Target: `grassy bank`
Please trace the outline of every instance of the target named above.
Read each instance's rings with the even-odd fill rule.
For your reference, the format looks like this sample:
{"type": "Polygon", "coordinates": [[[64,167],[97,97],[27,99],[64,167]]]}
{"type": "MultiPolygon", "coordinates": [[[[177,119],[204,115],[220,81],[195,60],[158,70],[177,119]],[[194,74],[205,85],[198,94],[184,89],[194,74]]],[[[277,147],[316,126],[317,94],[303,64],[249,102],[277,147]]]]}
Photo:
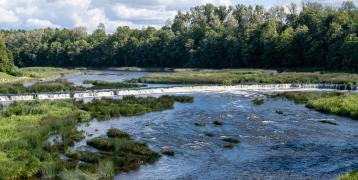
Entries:
{"type": "Polygon", "coordinates": [[[149,83],[177,84],[224,84],[228,85],[242,83],[311,83],[315,83],[352,84],[358,84],[358,74],[343,73],[319,72],[278,72],[274,70],[241,69],[237,69],[235,70],[192,70],[171,72],[161,73],[152,73],[144,77],[134,80],[134,82],[149,83]]]}
{"type": "Polygon", "coordinates": [[[18,71],[17,76],[13,76],[5,73],[0,72],[0,83],[16,83],[33,80],[45,80],[54,79],[65,76],[65,75],[78,72],[77,70],[67,69],[62,68],[42,67],[28,67],[26,68],[19,68],[18,71]]]}
{"type": "Polygon", "coordinates": [[[87,80],[82,83],[87,84],[89,84],[93,86],[89,88],[92,89],[113,89],[130,88],[134,88],[143,87],[146,85],[141,85],[133,83],[119,82],[110,82],[95,80],[87,80]]]}
{"type": "Polygon", "coordinates": [[[343,94],[334,92],[283,92],[285,93],[280,93],[276,96],[284,97],[294,101],[297,103],[304,103],[308,107],[324,113],[334,114],[336,115],[350,117],[354,119],[358,119],[358,94],[352,93],[343,94]]]}
{"type": "Polygon", "coordinates": [[[90,87],[76,86],[72,83],[65,80],[59,79],[58,80],[41,82],[37,82],[30,86],[26,86],[22,83],[11,83],[3,84],[0,88],[0,94],[18,94],[39,93],[43,93],[66,92],[80,91],[89,90],[112,89],[132,88],[136,87],[140,87],[142,86],[136,84],[130,83],[113,82],[95,81],[88,81],[85,83],[94,85],[90,87]]]}
{"type": "MultiPolygon", "coordinates": [[[[47,101],[15,102],[5,109],[0,114],[0,179],[45,178],[76,179],[99,179],[113,176],[116,172],[136,168],[142,164],[154,162],[159,156],[157,153],[153,152],[144,144],[131,140],[129,135],[118,130],[112,130],[108,132],[108,137],[101,139],[100,143],[110,143],[111,149],[95,153],[79,151],[74,151],[69,148],[76,141],[80,140],[85,137],[82,132],[77,131],[76,125],[81,122],[87,122],[99,115],[107,118],[124,115],[135,115],[153,111],[157,111],[172,108],[176,98],[168,96],[158,98],[139,98],[129,97],[122,100],[98,100],[94,102],[86,104],[67,100],[47,101]],[[108,103],[110,102],[111,110],[107,111],[108,106],[100,108],[100,105],[108,103]],[[133,107],[141,109],[140,113],[133,113],[133,107]],[[60,137],[54,141],[48,141],[48,137],[60,137]],[[66,155],[68,158],[60,158],[61,155],[66,155]],[[166,105],[162,106],[165,101],[166,105]]],[[[97,141],[92,146],[97,147],[97,141]]]]}

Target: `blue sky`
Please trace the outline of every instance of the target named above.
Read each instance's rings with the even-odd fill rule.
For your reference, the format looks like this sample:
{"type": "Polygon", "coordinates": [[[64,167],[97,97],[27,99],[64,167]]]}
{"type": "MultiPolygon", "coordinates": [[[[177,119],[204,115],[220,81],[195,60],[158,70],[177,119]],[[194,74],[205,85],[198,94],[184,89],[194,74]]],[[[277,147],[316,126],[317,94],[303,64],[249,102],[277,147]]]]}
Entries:
{"type": "MultiPolygon", "coordinates": [[[[67,28],[71,28],[81,26],[86,26],[88,31],[93,31],[99,23],[105,23],[108,32],[113,32],[117,26],[129,26],[135,28],[140,28],[148,26],[160,27],[169,19],[174,17],[175,13],[179,10],[185,11],[194,6],[210,3],[217,5],[253,4],[260,4],[269,7],[275,5],[286,5],[292,2],[300,4],[301,0],[0,0],[0,29],[29,29],[50,27],[67,28]]],[[[340,4],[343,0],[314,0],[326,4],[333,5],[340,4]]],[[[358,2],[358,0],[353,1],[358,2]]]]}

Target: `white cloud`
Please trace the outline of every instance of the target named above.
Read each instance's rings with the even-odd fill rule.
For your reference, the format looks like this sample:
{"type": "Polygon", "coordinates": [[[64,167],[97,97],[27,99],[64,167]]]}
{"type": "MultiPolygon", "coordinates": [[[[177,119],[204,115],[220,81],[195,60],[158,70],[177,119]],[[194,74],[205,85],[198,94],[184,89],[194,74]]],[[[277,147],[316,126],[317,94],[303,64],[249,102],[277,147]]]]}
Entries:
{"type": "Polygon", "coordinates": [[[56,27],[61,27],[58,25],[56,25],[52,23],[52,22],[48,20],[36,19],[31,18],[27,20],[26,23],[29,27],[38,28],[42,28],[51,27],[55,28],[56,27]]]}
{"type": "Polygon", "coordinates": [[[0,7],[0,21],[1,25],[3,23],[18,23],[20,20],[13,11],[9,10],[7,10],[3,8],[0,7]]]}
{"type": "MultiPolygon", "coordinates": [[[[285,5],[291,2],[299,3],[301,0],[214,0],[0,0],[0,28],[28,28],[26,29],[49,27],[61,27],[72,28],[78,26],[86,26],[89,31],[93,31],[99,23],[104,23],[109,32],[113,32],[117,26],[122,26],[124,25],[139,28],[146,26],[150,26],[159,27],[165,24],[168,19],[173,17],[178,10],[189,10],[191,7],[211,3],[217,5],[232,5],[240,3],[247,4],[262,4],[267,6],[280,4],[285,5]]],[[[333,4],[342,1],[338,0],[314,0],[324,3],[329,3],[333,4]]]]}

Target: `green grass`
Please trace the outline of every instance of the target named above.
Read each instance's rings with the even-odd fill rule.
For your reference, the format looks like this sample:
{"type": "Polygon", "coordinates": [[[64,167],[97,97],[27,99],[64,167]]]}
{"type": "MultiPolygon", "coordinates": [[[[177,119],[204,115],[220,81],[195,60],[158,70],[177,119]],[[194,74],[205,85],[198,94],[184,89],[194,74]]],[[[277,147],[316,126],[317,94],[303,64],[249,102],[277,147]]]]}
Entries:
{"type": "Polygon", "coordinates": [[[315,91],[310,91],[312,92],[304,91],[287,91],[289,92],[285,92],[279,93],[274,95],[274,97],[281,97],[286,98],[295,102],[296,103],[301,103],[299,104],[306,103],[310,100],[312,100],[329,97],[333,97],[343,95],[342,93],[337,92],[333,92],[315,91]]]}
{"type": "Polygon", "coordinates": [[[354,171],[347,173],[344,175],[339,176],[338,179],[339,180],[358,180],[358,171],[354,171]]]}
{"type": "Polygon", "coordinates": [[[38,82],[28,87],[27,87],[20,83],[16,83],[4,84],[0,87],[0,94],[16,94],[35,93],[41,93],[56,92],[60,92],[67,91],[65,92],[74,91],[86,90],[82,87],[76,86],[75,87],[73,83],[67,82],[69,81],[59,79],[59,80],[50,81],[46,82],[38,82]]]}
{"type": "MultiPolygon", "coordinates": [[[[52,178],[56,179],[60,178],[69,179],[99,179],[113,176],[117,172],[138,168],[141,164],[148,163],[152,163],[159,158],[159,154],[153,152],[144,144],[131,140],[128,134],[117,129],[111,129],[108,133],[109,138],[96,139],[92,140],[93,146],[106,151],[94,153],[89,152],[73,151],[69,148],[74,142],[84,138],[83,132],[77,130],[78,123],[83,122],[87,122],[94,118],[97,113],[98,108],[90,108],[83,110],[86,105],[70,100],[58,100],[54,101],[40,101],[18,102],[13,103],[3,110],[0,114],[0,179],[52,178]],[[51,135],[57,135],[61,137],[61,141],[51,145],[47,140],[51,135]],[[65,160],[60,160],[60,154],[66,154],[69,159],[65,160]]],[[[157,111],[171,108],[175,98],[170,96],[155,98],[143,98],[127,97],[122,100],[116,100],[110,104],[122,113],[126,115],[137,115],[131,107],[135,107],[140,106],[145,108],[145,112],[157,111]]],[[[94,104],[100,104],[110,102],[110,100],[107,99],[103,100],[97,100],[94,104]]],[[[105,114],[107,118],[123,115],[116,113],[105,114]]],[[[89,106],[93,106],[92,102],[89,106]]]]}
{"type": "Polygon", "coordinates": [[[348,93],[344,94],[335,92],[283,92],[285,93],[280,93],[275,96],[284,97],[294,101],[297,103],[304,103],[308,107],[324,113],[333,114],[337,115],[342,116],[350,117],[354,119],[358,119],[358,94],[354,93],[348,93]]]}
{"type": "Polygon", "coordinates": [[[0,72],[0,82],[1,84],[10,83],[20,83],[25,81],[34,80],[49,80],[58,78],[68,74],[79,72],[76,70],[66,69],[62,68],[44,67],[29,67],[25,68],[21,68],[17,69],[17,75],[15,76],[0,72]]]}
{"type": "Polygon", "coordinates": [[[112,89],[129,88],[134,88],[143,87],[146,85],[139,85],[134,83],[118,82],[112,82],[100,81],[96,80],[96,81],[91,80],[87,80],[82,83],[87,84],[89,84],[94,85],[89,89],[112,89]]]}
{"type": "Polygon", "coordinates": [[[178,101],[181,102],[192,102],[194,98],[190,97],[178,96],[179,97],[165,95],[158,98],[150,97],[146,98],[130,96],[123,97],[122,100],[109,99],[95,100],[90,103],[85,103],[81,101],[77,102],[78,106],[82,109],[91,112],[93,116],[99,120],[103,120],[108,119],[115,116],[128,116],[141,115],[147,113],[147,112],[160,111],[167,109],[172,109],[174,106],[174,102],[178,101]],[[183,101],[184,98],[187,101],[183,101]]]}
{"type": "Polygon", "coordinates": [[[328,97],[311,100],[307,102],[307,107],[312,108],[318,111],[325,113],[334,114],[342,116],[350,117],[354,119],[358,119],[358,94],[344,94],[346,95],[338,96],[328,97]]]}
{"type": "Polygon", "coordinates": [[[127,133],[115,128],[111,128],[107,133],[107,136],[111,138],[125,138],[129,139],[130,137],[131,136],[127,133]]]}
{"type": "Polygon", "coordinates": [[[192,70],[176,72],[156,73],[152,73],[146,76],[132,81],[136,82],[147,83],[180,84],[221,84],[228,85],[242,83],[323,83],[346,84],[350,83],[353,84],[358,84],[358,74],[348,73],[315,72],[278,72],[274,70],[246,69],[236,69],[232,70],[198,70],[196,71],[192,70]]]}

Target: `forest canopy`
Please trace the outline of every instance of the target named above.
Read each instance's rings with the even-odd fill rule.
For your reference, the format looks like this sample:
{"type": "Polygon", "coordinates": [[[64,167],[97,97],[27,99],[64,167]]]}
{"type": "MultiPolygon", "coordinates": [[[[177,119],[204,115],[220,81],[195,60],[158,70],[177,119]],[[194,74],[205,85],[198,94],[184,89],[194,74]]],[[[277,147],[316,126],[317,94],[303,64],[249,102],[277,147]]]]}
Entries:
{"type": "Polygon", "coordinates": [[[304,3],[299,6],[294,4],[287,7],[278,6],[266,9],[262,6],[253,6],[239,5],[228,7],[209,4],[203,6],[193,7],[189,12],[178,12],[173,20],[169,21],[164,27],[157,29],[150,27],[142,29],[132,29],[128,27],[118,27],[116,31],[107,35],[104,24],[100,24],[94,32],[89,34],[84,27],[80,27],[72,29],[55,29],[51,28],[32,30],[2,30],[1,34],[5,38],[7,46],[11,51],[16,65],[21,67],[32,66],[46,66],[69,67],[81,66],[88,67],[111,67],[126,66],[149,67],[164,67],[229,68],[317,68],[358,71],[358,11],[353,2],[348,1],[337,7],[328,7],[318,3],[304,3]]]}

